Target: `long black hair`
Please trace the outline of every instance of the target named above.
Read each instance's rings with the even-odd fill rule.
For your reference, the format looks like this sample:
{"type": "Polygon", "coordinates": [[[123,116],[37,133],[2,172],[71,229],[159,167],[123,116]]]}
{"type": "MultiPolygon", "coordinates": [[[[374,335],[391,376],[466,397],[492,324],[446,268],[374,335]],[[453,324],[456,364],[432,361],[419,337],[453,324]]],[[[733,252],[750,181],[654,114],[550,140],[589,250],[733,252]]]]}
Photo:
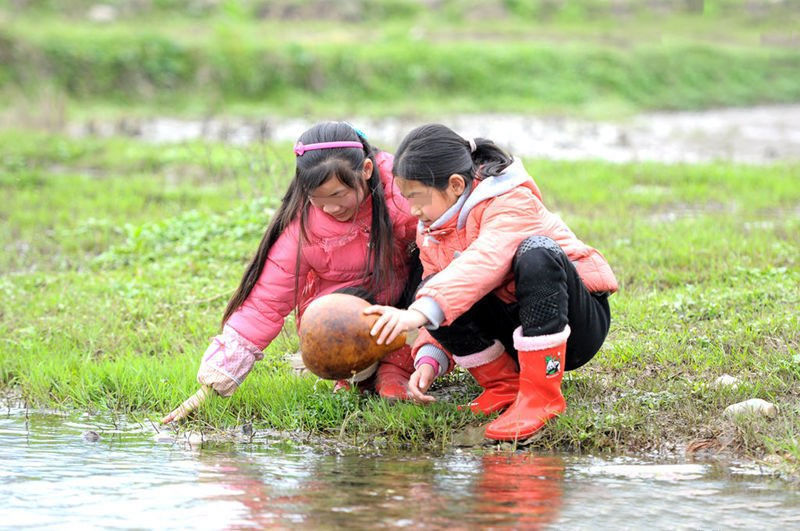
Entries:
{"type": "Polygon", "coordinates": [[[483,178],[499,175],[513,162],[512,157],[490,140],[482,138],[473,138],[473,145],[449,128],[440,124],[427,124],[416,128],[409,132],[402,141],[395,155],[393,171],[394,175],[405,179],[419,181],[423,184],[441,190],[447,188],[450,175],[460,174],[468,185],[479,175],[483,178]]]}
{"type": "Polygon", "coordinates": [[[352,189],[362,190],[372,198],[372,210],[369,251],[364,272],[365,287],[374,294],[392,280],[393,229],[384,194],[383,185],[375,155],[376,151],[363,135],[346,122],[323,122],[315,125],[301,135],[299,141],[306,145],[315,143],[338,141],[356,141],[363,144],[364,150],[349,148],[336,148],[307,151],[296,159],[296,172],[281,202],[280,206],[270,222],[255,254],[246,269],[239,286],[228,303],[222,319],[223,325],[248,297],[261,275],[270,249],[290,223],[299,215],[300,235],[295,271],[295,302],[296,306],[300,256],[303,242],[308,240],[307,222],[310,203],[309,194],[334,175],[346,186],[352,189]],[[372,177],[365,181],[361,174],[364,162],[369,157],[373,165],[372,177]]]}

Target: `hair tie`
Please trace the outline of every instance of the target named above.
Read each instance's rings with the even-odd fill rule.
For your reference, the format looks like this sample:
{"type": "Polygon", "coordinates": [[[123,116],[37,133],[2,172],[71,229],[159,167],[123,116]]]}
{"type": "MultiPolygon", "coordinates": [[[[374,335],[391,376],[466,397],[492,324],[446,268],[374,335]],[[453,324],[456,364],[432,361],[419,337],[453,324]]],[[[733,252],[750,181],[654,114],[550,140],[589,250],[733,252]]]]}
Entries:
{"type": "Polygon", "coordinates": [[[470,138],[468,141],[470,152],[473,153],[476,151],[477,147],[474,138],[470,138]]]}
{"type": "Polygon", "coordinates": [[[351,127],[356,133],[358,136],[366,140],[367,138],[366,134],[360,129],[351,123],[346,121],[344,123],[351,127]]]}

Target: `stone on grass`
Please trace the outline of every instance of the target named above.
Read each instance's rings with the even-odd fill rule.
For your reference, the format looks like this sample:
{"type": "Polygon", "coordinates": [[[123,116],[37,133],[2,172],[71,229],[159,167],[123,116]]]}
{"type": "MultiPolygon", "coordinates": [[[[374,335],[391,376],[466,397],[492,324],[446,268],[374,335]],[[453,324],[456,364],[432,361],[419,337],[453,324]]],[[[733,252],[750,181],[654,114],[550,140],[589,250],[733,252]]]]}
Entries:
{"type": "Polygon", "coordinates": [[[452,438],[454,446],[461,447],[469,447],[483,445],[485,438],[485,425],[479,426],[468,426],[458,431],[454,432],[452,438]]]}
{"type": "Polygon", "coordinates": [[[741,384],[741,380],[733,376],[727,374],[723,374],[714,381],[714,387],[732,387],[737,386],[741,384]]]}
{"type": "Polygon", "coordinates": [[[186,437],[186,441],[189,445],[194,447],[202,445],[203,441],[203,437],[201,433],[195,432],[190,432],[186,437]]]}
{"type": "Polygon", "coordinates": [[[294,372],[298,374],[304,374],[309,372],[304,363],[302,357],[302,352],[298,350],[298,351],[288,357],[289,364],[294,372]]]}
{"type": "Polygon", "coordinates": [[[87,11],[87,17],[90,21],[98,23],[107,23],[115,21],[117,18],[117,10],[114,6],[106,4],[95,4],[87,11]]]}
{"type": "Polygon", "coordinates": [[[725,416],[730,417],[745,413],[751,413],[772,418],[777,415],[777,407],[771,403],[761,399],[750,399],[745,401],[733,404],[727,407],[724,411],[725,416]]]}

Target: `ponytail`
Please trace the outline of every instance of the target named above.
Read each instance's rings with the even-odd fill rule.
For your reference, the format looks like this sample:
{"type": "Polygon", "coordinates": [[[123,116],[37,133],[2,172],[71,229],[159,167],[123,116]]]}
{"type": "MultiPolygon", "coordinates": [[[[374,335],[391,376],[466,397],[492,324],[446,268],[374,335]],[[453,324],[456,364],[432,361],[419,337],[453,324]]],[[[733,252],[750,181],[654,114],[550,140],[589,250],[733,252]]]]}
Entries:
{"type": "MultiPolygon", "coordinates": [[[[499,147],[493,141],[483,138],[473,138],[475,149],[471,154],[471,158],[476,172],[479,172],[481,178],[485,178],[500,175],[512,164],[513,160],[511,156],[499,147]]],[[[469,148],[469,141],[466,146],[469,148]]]]}
{"type": "Polygon", "coordinates": [[[376,294],[387,285],[397,281],[393,273],[394,267],[393,255],[394,251],[394,238],[392,222],[386,200],[384,187],[374,149],[369,144],[365,136],[360,131],[356,130],[359,139],[365,147],[365,151],[372,162],[373,169],[371,177],[366,181],[368,192],[372,199],[372,214],[371,218],[369,251],[364,273],[365,278],[369,276],[369,282],[367,288],[370,293],[376,294]]]}
{"type": "MultiPolygon", "coordinates": [[[[295,177],[290,184],[286,193],[282,199],[281,204],[268,226],[263,236],[256,252],[247,267],[237,289],[227,304],[222,320],[223,326],[234,312],[242,305],[249,295],[257,282],[264,268],[268,254],[273,245],[288,226],[300,210],[305,208],[306,199],[303,195],[299,185],[297,177],[295,177]]],[[[296,266],[299,270],[299,258],[296,266]]]]}
{"type": "Polygon", "coordinates": [[[513,161],[512,157],[490,140],[482,138],[466,140],[449,128],[440,124],[428,124],[416,128],[406,135],[396,152],[393,173],[397,176],[406,179],[418,181],[427,186],[442,190],[448,186],[449,178],[452,174],[460,174],[468,185],[477,177],[484,178],[502,174],[513,161]]]}

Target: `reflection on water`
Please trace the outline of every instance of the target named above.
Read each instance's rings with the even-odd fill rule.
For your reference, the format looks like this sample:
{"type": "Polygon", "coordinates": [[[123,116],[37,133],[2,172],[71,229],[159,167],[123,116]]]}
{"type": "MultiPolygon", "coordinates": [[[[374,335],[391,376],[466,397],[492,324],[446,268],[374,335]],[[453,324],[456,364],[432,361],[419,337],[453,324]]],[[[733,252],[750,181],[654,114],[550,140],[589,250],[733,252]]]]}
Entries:
{"type": "Polygon", "coordinates": [[[492,515],[494,523],[520,524],[526,527],[546,524],[555,521],[559,515],[563,501],[564,461],[558,457],[544,457],[532,455],[488,455],[481,458],[481,471],[475,488],[476,504],[475,510],[479,514],[492,515]]]}
{"type": "Polygon", "coordinates": [[[77,419],[39,413],[26,418],[25,411],[9,409],[0,418],[0,515],[0,525],[44,527],[83,526],[138,528],[199,528],[203,529],[285,527],[327,528],[408,527],[455,528],[510,527],[529,529],[564,527],[584,529],[645,527],[699,529],[728,527],[789,528],[800,526],[800,492],[782,482],[758,475],[740,473],[728,466],[690,463],[651,463],[627,459],[602,460],[584,457],[452,452],[444,456],[399,455],[389,456],[331,455],[257,436],[252,444],[209,445],[197,450],[180,443],[154,443],[151,428],[82,417],[77,419]],[[89,442],[81,435],[89,429],[101,434],[98,442],[89,442]]]}

